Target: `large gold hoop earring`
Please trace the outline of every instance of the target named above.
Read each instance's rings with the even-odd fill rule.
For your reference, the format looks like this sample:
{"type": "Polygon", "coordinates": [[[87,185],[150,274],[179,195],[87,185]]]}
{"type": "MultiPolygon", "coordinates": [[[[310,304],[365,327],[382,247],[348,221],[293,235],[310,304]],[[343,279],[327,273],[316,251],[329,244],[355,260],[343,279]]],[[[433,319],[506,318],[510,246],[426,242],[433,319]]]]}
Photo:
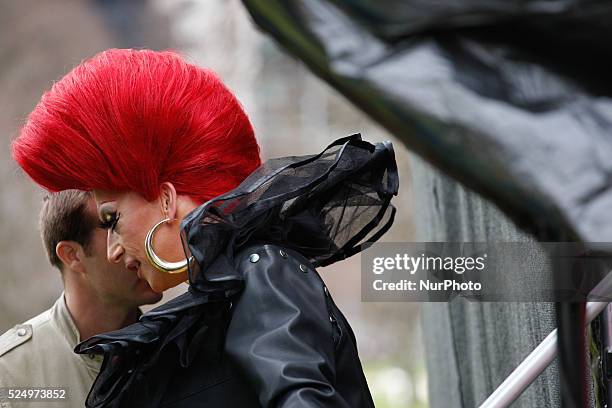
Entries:
{"type": "Polygon", "coordinates": [[[183,261],[173,262],[169,262],[161,259],[155,252],[152,246],[153,235],[156,229],[162,224],[171,220],[166,218],[154,225],[148,232],[145,239],[145,251],[148,261],[159,271],[164,273],[175,274],[182,273],[188,270],[189,265],[193,262],[193,256],[191,256],[187,259],[183,261]]]}

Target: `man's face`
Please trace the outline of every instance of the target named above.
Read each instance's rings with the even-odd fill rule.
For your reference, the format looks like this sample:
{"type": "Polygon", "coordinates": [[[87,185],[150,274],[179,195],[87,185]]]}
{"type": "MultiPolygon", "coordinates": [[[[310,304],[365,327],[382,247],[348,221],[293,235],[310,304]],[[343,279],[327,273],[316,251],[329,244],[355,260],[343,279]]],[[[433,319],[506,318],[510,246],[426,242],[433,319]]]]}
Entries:
{"type": "MultiPolygon", "coordinates": [[[[146,280],[140,279],[134,271],[128,270],[122,262],[111,264],[107,258],[107,231],[96,226],[93,230],[87,250],[88,255],[82,260],[87,272],[88,282],[101,300],[119,306],[134,307],[158,302],[162,298],[162,294],[153,291],[146,280]]],[[[97,221],[97,213],[95,203],[92,199],[88,205],[88,215],[97,221]]]]}

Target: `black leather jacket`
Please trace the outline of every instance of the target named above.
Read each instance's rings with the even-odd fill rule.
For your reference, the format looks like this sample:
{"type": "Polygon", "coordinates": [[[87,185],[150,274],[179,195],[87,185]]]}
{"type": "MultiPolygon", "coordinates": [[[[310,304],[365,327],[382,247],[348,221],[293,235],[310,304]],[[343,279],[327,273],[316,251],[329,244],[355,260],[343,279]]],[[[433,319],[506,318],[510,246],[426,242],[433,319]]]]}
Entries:
{"type": "Polygon", "coordinates": [[[245,288],[233,301],[232,316],[228,329],[222,358],[213,365],[203,362],[175,372],[160,406],[177,407],[205,406],[212,407],[369,407],[373,404],[358,356],[354,337],[348,323],[333,301],[323,281],[307,259],[294,251],[273,245],[255,245],[241,251],[237,257],[239,266],[245,272],[245,288]]]}
{"type": "Polygon", "coordinates": [[[398,191],[393,153],[389,144],[371,145],[356,135],[335,142],[318,156],[294,157],[264,166],[236,189],[199,207],[182,222],[184,245],[198,262],[190,272],[190,286],[188,292],[143,315],[137,323],[120,330],[95,336],[77,346],[76,353],[104,353],[104,362],[87,400],[87,407],[345,407],[349,408],[372,407],[373,403],[358,355],[356,341],[350,326],[333,301],[315,266],[326,265],[359,251],[362,244],[376,239],[391,225],[394,209],[389,204],[390,197],[398,191]],[[348,202],[360,209],[359,217],[353,216],[355,209],[348,202]]]}

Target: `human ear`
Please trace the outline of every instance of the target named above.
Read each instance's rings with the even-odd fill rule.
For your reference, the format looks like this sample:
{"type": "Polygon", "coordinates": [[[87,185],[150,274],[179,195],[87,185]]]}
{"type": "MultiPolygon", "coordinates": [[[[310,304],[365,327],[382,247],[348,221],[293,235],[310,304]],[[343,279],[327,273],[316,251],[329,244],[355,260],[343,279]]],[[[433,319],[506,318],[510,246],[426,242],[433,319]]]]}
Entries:
{"type": "Polygon", "coordinates": [[[176,219],[177,211],[177,194],[175,188],[173,184],[169,182],[165,182],[160,185],[160,193],[159,200],[162,212],[165,216],[171,220],[176,219]]]}
{"type": "Polygon", "coordinates": [[[56,253],[58,257],[61,261],[65,267],[80,273],[84,273],[85,269],[81,261],[81,255],[82,251],[80,251],[81,247],[78,243],[71,241],[60,241],[56,246],[56,253]]]}

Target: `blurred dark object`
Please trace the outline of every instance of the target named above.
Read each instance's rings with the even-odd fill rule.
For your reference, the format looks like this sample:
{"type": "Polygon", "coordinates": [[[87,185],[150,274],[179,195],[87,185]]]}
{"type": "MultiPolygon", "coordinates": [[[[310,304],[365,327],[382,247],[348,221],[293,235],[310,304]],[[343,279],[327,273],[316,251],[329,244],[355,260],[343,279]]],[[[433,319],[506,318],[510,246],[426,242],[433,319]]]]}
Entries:
{"type": "Polygon", "coordinates": [[[607,216],[612,204],[612,140],[608,135],[612,127],[612,81],[606,77],[612,72],[612,23],[612,3],[604,1],[404,1],[277,1],[243,0],[256,23],[322,77],[413,149],[450,175],[494,201],[521,226],[548,240],[562,237],[567,240],[606,241],[612,237],[612,217],[607,216]]]}
{"type": "MultiPolygon", "coordinates": [[[[612,102],[612,81],[607,77],[612,71],[612,49],[609,45],[612,34],[612,3],[604,1],[413,1],[382,0],[308,1],[242,0],[256,22],[290,52],[305,62],[312,70],[385,127],[412,149],[443,171],[494,202],[519,226],[543,241],[607,242],[612,236],[612,218],[607,215],[612,203],[612,102]]],[[[574,337],[560,343],[562,359],[576,357],[575,370],[562,372],[564,394],[584,395],[583,342],[578,329],[574,337]]],[[[575,324],[564,325],[577,309],[558,314],[559,332],[571,334],[575,324]]],[[[480,396],[462,394],[463,404],[476,403],[480,396]]],[[[460,356],[462,344],[455,344],[456,354],[460,356]]],[[[435,201],[437,207],[455,204],[435,201]]],[[[459,383],[459,394],[466,390],[459,383]]],[[[475,378],[463,378],[467,384],[475,378]]]]}

